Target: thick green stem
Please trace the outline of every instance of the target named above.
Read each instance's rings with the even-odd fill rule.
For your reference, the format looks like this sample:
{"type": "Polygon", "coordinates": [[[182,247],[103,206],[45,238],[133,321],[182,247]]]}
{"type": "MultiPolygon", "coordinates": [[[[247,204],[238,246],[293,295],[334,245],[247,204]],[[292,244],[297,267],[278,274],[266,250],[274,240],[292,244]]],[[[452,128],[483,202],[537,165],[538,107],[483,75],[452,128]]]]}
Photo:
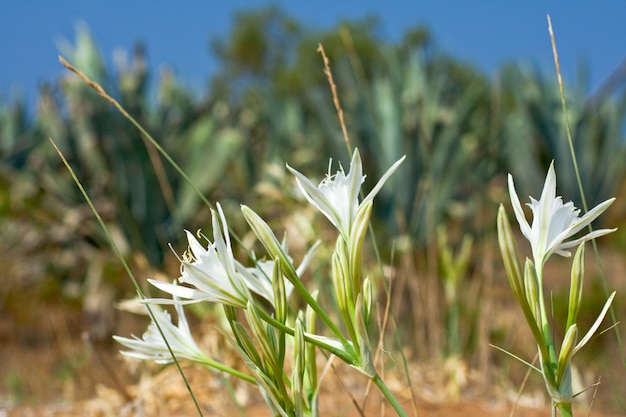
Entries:
{"type": "Polygon", "coordinates": [[[561,417],[573,417],[572,407],[571,402],[566,402],[568,403],[560,403],[554,406],[558,409],[561,417]]]}
{"type": "Polygon", "coordinates": [[[540,329],[542,333],[544,344],[548,349],[549,358],[548,359],[550,363],[556,366],[557,362],[556,352],[549,325],[543,290],[543,284],[542,280],[543,276],[543,265],[539,266],[535,265],[538,284],[539,304],[541,319],[541,324],[540,329]]]}
{"type": "Polygon", "coordinates": [[[384,382],[380,376],[377,373],[372,379],[372,380],[389,402],[392,406],[396,412],[398,416],[403,417],[408,417],[407,413],[406,413],[397,399],[389,389],[384,382]]]}

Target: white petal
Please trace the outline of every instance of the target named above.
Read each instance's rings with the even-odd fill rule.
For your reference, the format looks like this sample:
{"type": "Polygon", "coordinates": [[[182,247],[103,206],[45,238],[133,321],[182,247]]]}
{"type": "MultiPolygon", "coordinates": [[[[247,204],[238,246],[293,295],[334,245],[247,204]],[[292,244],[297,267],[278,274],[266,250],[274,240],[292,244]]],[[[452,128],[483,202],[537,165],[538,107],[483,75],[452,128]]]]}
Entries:
{"type": "Polygon", "coordinates": [[[162,291],[170,294],[176,297],[181,297],[181,298],[198,300],[206,298],[206,293],[187,287],[183,286],[160,281],[151,279],[148,279],[148,282],[154,286],[162,291]]]}
{"type": "Polygon", "coordinates": [[[376,185],[365,198],[362,202],[361,205],[368,201],[373,199],[380,190],[389,177],[395,172],[402,162],[406,159],[406,155],[405,155],[393,164],[385,173],[379,180],[376,185]]]}
{"type": "Polygon", "coordinates": [[[579,342],[574,349],[574,354],[580,350],[584,345],[588,343],[588,342],[599,327],[605,316],[617,292],[613,292],[609,297],[603,308],[601,312],[594,323],[584,337],[579,342]]]}
{"type": "Polygon", "coordinates": [[[531,238],[532,234],[530,225],[526,219],[521,205],[514,186],[513,178],[510,173],[508,176],[508,187],[510,199],[512,204],[515,215],[523,235],[532,242],[531,238]]]}
{"type": "Polygon", "coordinates": [[[307,200],[325,215],[338,230],[341,230],[340,217],[336,210],[323,193],[309,179],[299,172],[287,165],[287,169],[295,176],[297,185],[307,200]]]}
{"type": "Polygon", "coordinates": [[[564,249],[578,246],[583,242],[597,238],[613,232],[617,230],[617,227],[612,229],[602,229],[596,230],[586,235],[574,240],[561,243],[558,247],[560,249],[564,249]]]}
{"type": "Polygon", "coordinates": [[[572,236],[592,222],[610,206],[615,200],[615,198],[611,198],[599,204],[591,210],[586,213],[579,220],[572,228],[570,232],[570,236],[572,236]]]}
{"type": "Polygon", "coordinates": [[[555,200],[556,196],[556,176],[554,168],[554,161],[552,161],[545,179],[544,185],[540,199],[540,202],[548,206],[555,200]]]}

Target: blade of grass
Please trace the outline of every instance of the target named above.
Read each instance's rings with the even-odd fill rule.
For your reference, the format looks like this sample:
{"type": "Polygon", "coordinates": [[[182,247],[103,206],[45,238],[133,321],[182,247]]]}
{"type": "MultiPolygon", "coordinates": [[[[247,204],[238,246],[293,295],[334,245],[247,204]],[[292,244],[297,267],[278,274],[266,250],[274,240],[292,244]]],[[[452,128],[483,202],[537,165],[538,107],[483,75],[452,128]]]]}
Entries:
{"type": "MultiPolygon", "coordinates": [[[[498,350],[515,359],[534,370],[540,373],[541,375],[542,371],[542,370],[538,368],[529,362],[523,359],[504,349],[496,345],[494,345],[490,343],[489,346],[498,350]]],[[[533,362],[535,361],[534,359],[533,362]]]]}
{"type": "MultiPolygon", "coordinates": [[[[548,13],[547,17],[549,33],[551,41],[561,99],[563,114],[568,142],[569,147],[580,194],[584,212],[587,213],[588,209],[578,167],[576,154],[573,143],[572,134],[569,122],[566,102],[555,37],[550,16],[548,13]]],[[[598,249],[595,239],[591,241],[596,261],[599,269],[599,273],[603,289],[606,297],[610,295],[598,249]]],[[[626,356],[620,334],[616,326],[615,333],[619,348],[623,366],[626,368],[626,356]]],[[[617,324],[616,312],[611,304],[609,312],[613,325],[617,324]]],[[[594,231],[590,223],[588,227],[589,232],[594,231]]]]}
{"type": "MultiPolygon", "coordinates": [[[[61,159],[93,213],[106,236],[110,244],[112,249],[122,264],[125,270],[129,276],[140,298],[145,299],[145,295],[138,283],[138,282],[127,263],[123,255],[113,239],[109,230],[77,176],[69,163],[54,141],[50,138],[49,140],[61,159]]],[[[178,370],[200,416],[203,417],[199,404],[179,363],[172,350],[170,345],[153,313],[152,309],[146,304],[147,309],[150,317],[157,327],[178,370]]]]}
{"type": "MultiPolygon", "coordinates": [[[[509,417],[514,417],[516,411],[520,400],[524,389],[527,383],[529,377],[533,369],[529,367],[526,372],[524,376],[523,380],[518,390],[516,397],[509,415],[509,417]]],[[[537,361],[538,357],[538,353],[537,353],[534,358],[532,362],[533,364],[537,361]]]]}

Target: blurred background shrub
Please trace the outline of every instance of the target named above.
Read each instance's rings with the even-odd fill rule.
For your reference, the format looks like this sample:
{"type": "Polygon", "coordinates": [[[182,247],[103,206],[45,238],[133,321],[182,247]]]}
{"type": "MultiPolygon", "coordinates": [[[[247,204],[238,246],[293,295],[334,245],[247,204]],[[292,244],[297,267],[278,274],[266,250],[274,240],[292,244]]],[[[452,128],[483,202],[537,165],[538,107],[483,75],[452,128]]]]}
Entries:
{"type": "MultiPolygon", "coordinates": [[[[86,27],[78,28],[75,40],[62,45],[61,54],[115,97],[155,138],[209,198],[231,208],[233,228],[245,238],[245,226],[236,212],[243,201],[279,226],[301,232],[300,249],[325,233],[312,227],[313,211],[292,214],[293,207],[303,208],[284,169],[284,162],[321,181],[330,157],[348,167],[349,158],[317,46],[321,42],[330,60],[352,147],[360,148],[369,189],[394,161],[406,154],[407,160],[378,196],[373,220],[383,260],[398,279],[393,296],[398,315],[407,316],[401,326],[419,356],[460,356],[474,364],[485,363],[486,338],[498,332],[484,325],[488,289],[494,278],[494,221],[497,204],[506,201],[505,173],[513,173],[521,195],[538,195],[549,161],[556,158],[560,193],[581,205],[568,147],[556,77],[510,63],[491,78],[466,63],[437,51],[426,27],[415,27],[395,44],[380,38],[375,19],[345,22],[328,31],[311,31],[275,7],[238,14],[230,34],[209,44],[220,65],[203,92],[192,91],[166,67],[156,75],[147,60],[147,45],[136,45],[130,54],[117,53],[112,68],[108,68],[86,27]],[[150,79],[156,78],[156,97],[151,96],[150,79]]],[[[17,290],[31,289],[42,297],[59,294],[78,303],[92,316],[103,338],[109,333],[111,302],[128,289],[106,242],[77,189],[47,140],[50,136],[63,150],[126,254],[143,268],[167,268],[168,243],[181,252],[182,230],[208,227],[209,212],[192,190],[127,120],[70,73],[60,79],[42,86],[33,117],[20,99],[0,103],[0,224],[5,266],[13,275],[0,300],[0,306],[9,306],[17,290]]],[[[624,73],[618,71],[596,95],[590,96],[583,71],[579,81],[567,84],[569,119],[588,202],[591,206],[624,190],[626,99],[624,73]]],[[[623,202],[612,217],[623,223],[623,202]]]]}

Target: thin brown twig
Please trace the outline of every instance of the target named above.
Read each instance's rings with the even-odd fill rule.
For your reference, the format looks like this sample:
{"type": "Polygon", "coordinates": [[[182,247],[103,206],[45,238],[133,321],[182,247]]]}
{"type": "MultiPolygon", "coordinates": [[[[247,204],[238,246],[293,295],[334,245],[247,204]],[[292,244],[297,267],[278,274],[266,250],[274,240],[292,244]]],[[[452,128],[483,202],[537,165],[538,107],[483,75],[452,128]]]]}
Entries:
{"type": "Polygon", "coordinates": [[[361,417],[365,417],[364,411],[359,404],[352,392],[351,392],[343,381],[337,369],[334,364],[331,364],[331,368],[338,382],[342,389],[346,392],[355,408],[361,417]]]}
{"type": "Polygon", "coordinates": [[[601,382],[601,376],[599,376],[598,379],[597,383],[594,384],[595,387],[591,402],[590,403],[589,409],[587,417],[590,417],[593,405],[596,398],[597,392],[598,392],[598,388],[601,382]]]}
{"type": "Polygon", "coordinates": [[[97,83],[88,78],[85,74],[66,61],[62,56],[58,56],[60,63],[66,68],[77,75],[80,78],[88,85],[94,89],[98,94],[117,108],[124,117],[129,118],[131,117],[122,106],[113,98],[107,94],[101,86],[97,83]]]}
{"type": "MultiPolygon", "coordinates": [[[[140,134],[148,153],[149,157],[164,197],[165,202],[171,215],[176,214],[173,191],[169,182],[162,162],[155,150],[143,134],[140,134]]],[[[63,66],[75,74],[84,82],[93,89],[103,98],[111,104],[127,119],[132,121],[132,118],[126,110],[97,83],[88,78],[83,72],[76,68],[61,56],[57,57],[63,66]]]]}
{"type": "Polygon", "coordinates": [[[558,56],[557,48],[551,20],[550,15],[547,15],[549,33],[551,40],[552,47],[555,64],[557,76],[558,83],[560,89],[563,89],[563,85],[562,78],[558,56]]]}
{"type": "Polygon", "coordinates": [[[333,98],[333,102],[337,111],[345,142],[347,147],[350,154],[352,153],[352,149],[350,141],[346,127],[343,112],[338,97],[336,84],[334,82],[331,70],[330,71],[329,60],[326,55],[323,47],[321,43],[318,46],[317,50],[322,56],[324,64],[324,73],[327,77],[331,90],[333,98]]]}
{"type": "MultiPolygon", "coordinates": [[[[387,328],[391,310],[391,304],[392,286],[393,276],[389,275],[387,282],[387,292],[383,317],[382,322],[378,318],[380,331],[378,343],[374,358],[374,363],[378,362],[381,354],[384,350],[384,336],[387,328]]],[[[412,405],[412,410],[415,417],[418,415],[417,408],[417,400],[413,389],[410,383],[410,377],[409,379],[409,391],[411,395],[412,405]]],[[[362,408],[365,409],[370,390],[373,382],[370,379],[366,387],[365,397],[361,405],[362,408]]],[[[384,364],[381,359],[380,367],[384,370],[384,364]]],[[[393,254],[390,264],[394,265],[393,254]]],[[[392,254],[396,252],[392,249],[392,254]]]]}
{"type": "Polygon", "coordinates": [[[88,332],[83,332],[81,336],[82,340],[95,355],[96,360],[105,371],[111,380],[116,390],[124,397],[127,402],[131,402],[133,398],[119,378],[117,372],[115,371],[116,367],[111,364],[104,356],[99,347],[95,346],[92,342],[88,332]]]}
{"type": "MultiPolygon", "coordinates": [[[[521,396],[526,385],[531,372],[532,372],[533,368],[529,367],[526,373],[518,391],[513,406],[509,415],[509,417],[513,417],[516,411],[518,405],[521,398],[521,396]]],[[[539,353],[536,353],[534,359],[533,357],[532,365],[534,365],[538,358],[539,353]]]]}

